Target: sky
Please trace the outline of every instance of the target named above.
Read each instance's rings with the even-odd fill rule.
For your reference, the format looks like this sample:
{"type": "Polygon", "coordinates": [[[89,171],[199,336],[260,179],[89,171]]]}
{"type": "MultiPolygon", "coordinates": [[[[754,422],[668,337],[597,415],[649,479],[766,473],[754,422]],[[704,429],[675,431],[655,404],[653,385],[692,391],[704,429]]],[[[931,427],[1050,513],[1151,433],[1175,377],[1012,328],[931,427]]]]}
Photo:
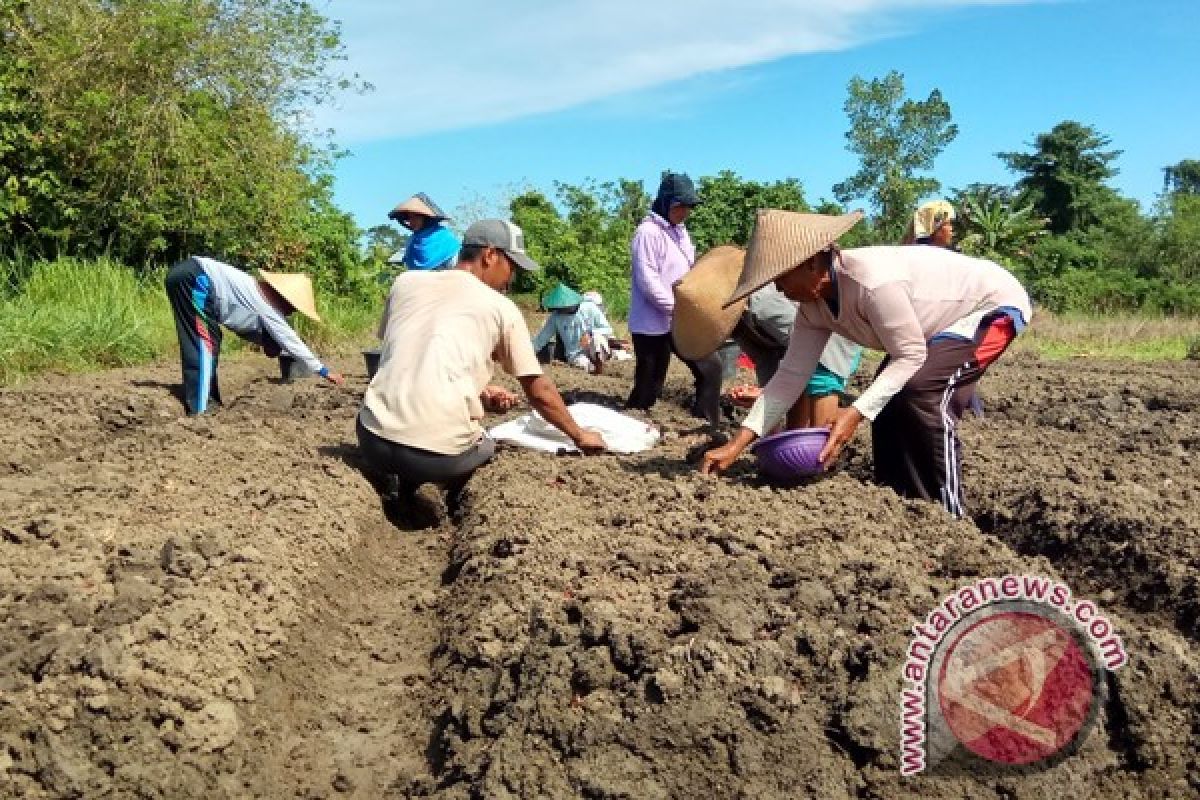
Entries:
{"type": "Polygon", "coordinates": [[[501,213],[508,197],[526,187],[551,191],[554,183],[640,178],[652,194],[663,169],[708,176],[726,168],[753,180],[800,179],[810,202],[832,197],[832,186],[857,170],[857,158],[846,150],[845,88],[852,77],[876,78],[898,69],[915,100],[938,88],[950,106],[960,134],[938,158],[931,173],[947,190],[974,182],[1013,182],[995,152],[1027,150],[1036,135],[1069,118],[1096,127],[1122,152],[1113,186],[1149,207],[1162,187],[1162,167],[1200,154],[1200,0],[539,0],[446,0],[434,6],[383,0],[330,0],[323,12],[341,23],[348,60],[339,66],[374,85],[366,94],[347,93],[315,112],[312,124],[335,130],[334,141],[349,152],[335,167],[335,200],[365,228],[386,223],[389,209],[418,190],[461,217],[501,213]]]}

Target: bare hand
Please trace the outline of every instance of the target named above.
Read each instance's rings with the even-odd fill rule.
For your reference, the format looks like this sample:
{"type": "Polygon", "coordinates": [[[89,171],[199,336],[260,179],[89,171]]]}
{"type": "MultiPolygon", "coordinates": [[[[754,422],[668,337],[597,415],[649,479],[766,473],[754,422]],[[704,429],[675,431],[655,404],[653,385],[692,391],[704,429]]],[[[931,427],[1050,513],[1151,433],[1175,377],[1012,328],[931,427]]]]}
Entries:
{"type": "Polygon", "coordinates": [[[502,413],[516,407],[521,400],[516,394],[498,386],[488,385],[481,393],[481,401],[487,411],[502,413]]]}
{"type": "Polygon", "coordinates": [[[340,387],[345,385],[345,379],[343,375],[335,372],[329,372],[326,377],[326,380],[335,385],[340,387]]]}
{"type": "Polygon", "coordinates": [[[595,431],[583,430],[580,436],[575,442],[576,447],[584,454],[589,455],[601,453],[607,450],[607,446],[601,435],[595,431]]]}
{"type": "Polygon", "coordinates": [[[743,384],[731,388],[728,393],[730,399],[736,406],[747,408],[753,405],[760,395],[762,391],[760,387],[743,384]]]}
{"type": "Polygon", "coordinates": [[[830,435],[818,458],[823,467],[827,468],[839,455],[845,444],[852,439],[863,417],[859,411],[852,406],[839,410],[830,427],[830,435]]]}
{"type": "Polygon", "coordinates": [[[736,461],[742,450],[732,441],[724,445],[709,450],[704,453],[700,470],[702,474],[707,475],[722,474],[736,461]]]}

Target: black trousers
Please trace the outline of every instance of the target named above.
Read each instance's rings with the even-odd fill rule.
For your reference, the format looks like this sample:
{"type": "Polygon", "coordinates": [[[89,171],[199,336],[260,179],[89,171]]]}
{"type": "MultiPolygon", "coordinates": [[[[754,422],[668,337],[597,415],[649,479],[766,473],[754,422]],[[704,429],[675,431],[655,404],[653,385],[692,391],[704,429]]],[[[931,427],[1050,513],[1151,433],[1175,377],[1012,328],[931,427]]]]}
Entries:
{"type": "Polygon", "coordinates": [[[632,341],[636,360],[634,384],[626,404],[629,409],[651,409],[661,395],[672,353],[679,357],[692,373],[695,384],[695,398],[690,411],[695,416],[706,420],[715,427],[720,419],[720,394],[722,378],[722,362],[715,353],[703,359],[695,360],[686,359],[675,353],[671,334],[644,334],[632,333],[632,341]]]}
{"type": "Polygon", "coordinates": [[[926,361],[900,392],[893,396],[872,423],[872,448],[876,479],[903,496],[940,502],[956,518],[964,515],[963,493],[961,482],[961,445],[957,432],[957,424],[975,396],[976,385],[987,369],[1004,351],[1015,336],[1012,320],[1002,313],[982,322],[974,340],[950,338],[928,342],[926,361]]]}
{"type": "Polygon", "coordinates": [[[195,259],[187,259],[174,265],[166,276],[165,287],[173,312],[181,358],[184,402],[189,415],[204,413],[210,402],[221,403],[217,374],[222,338],[222,330],[216,318],[216,301],[211,289],[211,280],[195,259]]]}
{"type": "Polygon", "coordinates": [[[370,470],[381,475],[396,475],[401,493],[413,493],[421,484],[432,483],[444,485],[451,494],[459,493],[477,469],[494,456],[495,442],[486,436],[463,454],[445,455],[393,442],[370,432],[358,418],[356,422],[356,432],[362,454],[370,470]]]}

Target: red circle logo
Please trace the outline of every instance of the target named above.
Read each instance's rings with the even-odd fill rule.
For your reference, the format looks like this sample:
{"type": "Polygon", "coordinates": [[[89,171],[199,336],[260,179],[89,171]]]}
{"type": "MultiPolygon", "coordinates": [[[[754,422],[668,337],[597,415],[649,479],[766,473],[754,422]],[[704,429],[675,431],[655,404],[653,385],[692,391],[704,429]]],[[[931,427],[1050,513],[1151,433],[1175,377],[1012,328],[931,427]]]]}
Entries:
{"type": "Polygon", "coordinates": [[[1048,616],[1028,611],[1006,611],[989,615],[968,627],[948,645],[937,678],[937,694],[942,715],[954,737],[973,753],[991,761],[1013,765],[1033,764],[1056,754],[1073,744],[1091,717],[1097,696],[1092,660],[1069,631],[1048,616]]]}

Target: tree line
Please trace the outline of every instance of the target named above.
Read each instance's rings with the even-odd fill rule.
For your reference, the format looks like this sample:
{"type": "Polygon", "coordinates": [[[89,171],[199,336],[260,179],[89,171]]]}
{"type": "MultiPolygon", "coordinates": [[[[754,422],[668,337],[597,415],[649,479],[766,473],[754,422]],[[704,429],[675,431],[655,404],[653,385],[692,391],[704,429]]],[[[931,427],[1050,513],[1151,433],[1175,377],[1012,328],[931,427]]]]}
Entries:
{"type": "MultiPolygon", "coordinates": [[[[859,170],[833,188],[835,199],[808,203],[802,183],[793,178],[766,183],[746,180],[729,171],[698,179],[703,202],[687,223],[700,252],[718,244],[747,244],[755,209],[766,207],[839,214],[864,202],[871,214],[844,239],[845,246],[900,243],[913,212],[923,199],[944,195],[958,211],[959,246],[964,252],[1002,262],[1023,280],[1037,303],[1054,310],[1105,311],[1132,310],[1200,314],[1200,161],[1187,160],[1165,167],[1163,191],[1149,213],[1110,185],[1121,150],[1113,149],[1110,138],[1088,125],[1068,119],[1035,136],[1026,149],[995,154],[1014,176],[1012,184],[974,183],[948,190],[931,174],[936,158],[958,134],[949,105],[936,88],[923,101],[907,98],[902,76],[895,71],[880,79],[853,78],[844,108],[848,118],[847,147],[859,157],[859,170]]],[[[529,232],[529,247],[549,267],[541,277],[524,277],[526,290],[539,290],[561,279],[573,286],[607,292],[620,309],[629,291],[628,242],[650,199],[640,181],[621,180],[584,186],[558,184],[552,198],[534,190],[512,200],[512,218],[529,232]]]]}
{"type": "MultiPolygon", "coordinates": [[[[249,267],[308,271],[324,292],[367,298],[389,274],[386,258],[403,243],[403,232],[383,225],[364,232],[333,202],[331,168],[339,153],[326,138],[304,127],[305,112],[352,84],[336,74],[343,56],[339,27],[305,0],[0,0],[0,259],[109,256],[137,268],[206,253],[249,267]]],[[[1038,302],[1054,309],[1200,311],[1200,160],[1165,166],[1163,191],[1152,209],[1145,210],[1111,186],[1118,151],[1104,133],[1069,119],[1034,137],[1025,149],[996,154],[1013,175],[1012,183],[943,187],[934,176],[935,159],[958,134],[950,106],[936,88],[923,99],[909,98],[899,72],[879,78],[853,78],[846,93],[847,146],[860,159],[857,171],[834,187],[833,198],[811,202],[798,178],[753,182],[728,171],[697,178],[704,201],[688,225],[700,251],[722,243],[745,244],[758,207],[828,212],[866,205],[870,217],[853,231],[846,244],[897,243],[918,202],[941,194],[957,206],[962,249],[1003,262],[1024,280],[1038,302]]],[[[600,289],[619,311],[629,295],[629,241],[651,198],[641,181],[621,179],[521,192],[510,203],[511,216],[525,229],[531,253],[548,267],[540,277],[521,276],[523,291],[541,291],[561,279],[580,289],[600,289]]],[[[21,281],[21,271],[4,271],[8,283],[21,281]]]]}

